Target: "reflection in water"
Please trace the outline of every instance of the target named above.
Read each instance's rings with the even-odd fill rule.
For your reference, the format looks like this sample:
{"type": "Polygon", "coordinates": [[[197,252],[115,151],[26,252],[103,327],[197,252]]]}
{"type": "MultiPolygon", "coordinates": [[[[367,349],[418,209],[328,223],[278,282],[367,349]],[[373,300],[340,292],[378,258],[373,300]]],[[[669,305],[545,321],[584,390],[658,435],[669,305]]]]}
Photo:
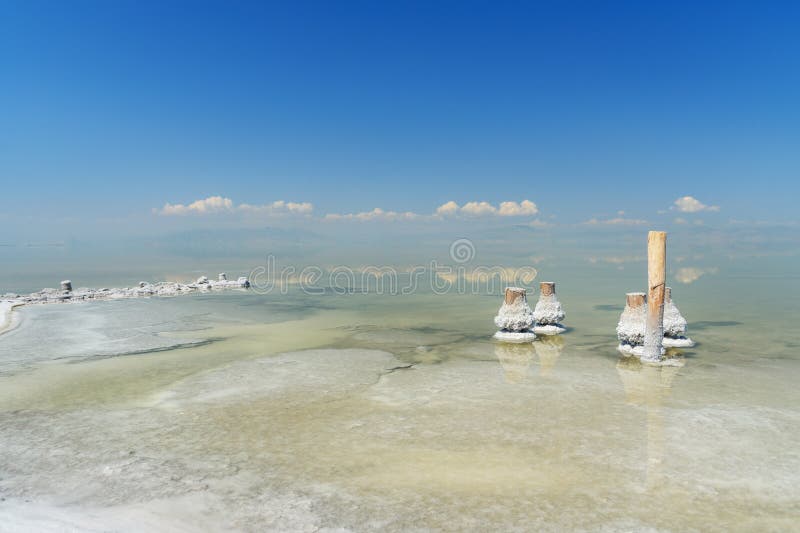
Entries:
{"type": "Polygon", "coordinates": [[[624,387],[628,403],[634,405],[645,405],[647,410],[647,477],[646,484],[648,490],[660,487],[663,478],[662,465],[664,454],[664,428],[661,406],[671,393],[672,384],[681,367],[674,366],[658,366],[643,364],[636,357],[623,357],[617,364],[616,368],[624,387]]]}
{"type": "Polygon", "coordinates": [[[540,376],[550,376],[554,367],[564,348],[564,339],[558,335],[552,336],[537,336],[536,341],[532,343],[499,343],[495,345],[495,354],[504,370],[506,382],[516,384],[521,383],[526,379],[529,368],[535,356],[538,355],[540,364],[540,376]]]}
{"type": "Polygon", "coordinates": [[[509,383],[516,384],[520,383],[526,379],[529,368],[535,354],[533,344],[529,343],[497,343],[495,346],[495,354],[504,370],[506,381],[509,383]]]}
{"type": "Polygon", "coordinates": [[[534,344],[536,353],[539,357],[540,363],[540,375],[545,376],[549,376],[564,348],[564,339],[559,335],[554,335],[550,336],[539,336],[534,344]]]}

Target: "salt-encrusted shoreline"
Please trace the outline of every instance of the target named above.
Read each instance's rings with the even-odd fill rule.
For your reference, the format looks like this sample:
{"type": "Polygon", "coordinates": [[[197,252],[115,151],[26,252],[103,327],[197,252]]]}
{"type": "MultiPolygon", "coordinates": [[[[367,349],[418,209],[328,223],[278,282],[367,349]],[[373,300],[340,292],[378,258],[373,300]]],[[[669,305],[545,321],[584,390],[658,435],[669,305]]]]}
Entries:
{"type": "Polygon", "coordinates": [[[0,300],[0,335],[15,328],[19,322],[18,314],[14,312],[14,308],[23,304],[10,301],[0,300]]]}
{"type": "Polygon", "coordinates": [[[73,290],[71,281],[67,280],[61,282],[61,289],[46,288],[27,295],[21,295],[10,293],[0,296],[0,334],[10,331],[19,323],[13,310],[15,307],[32,304],[68,303],[101,300],[109,300],[158,296],[169,297],[206,291],[236,289],[246,289],[250,287],[249,280],[245,277],[240,277],[236,280],[228,280],[225,273],[220,273],[217,280],[210,280],[205,276],[201,276],[196,282],[187,284],[175,282],[157,282],[153,283],[142,281],[135,287],[113,288],[78,288],[73,290]]]}

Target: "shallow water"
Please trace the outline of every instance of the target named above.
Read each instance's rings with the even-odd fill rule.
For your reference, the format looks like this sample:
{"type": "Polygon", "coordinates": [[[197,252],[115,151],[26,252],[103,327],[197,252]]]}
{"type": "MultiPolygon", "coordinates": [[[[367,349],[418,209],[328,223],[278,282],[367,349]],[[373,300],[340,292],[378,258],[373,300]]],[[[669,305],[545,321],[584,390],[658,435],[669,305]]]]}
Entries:
{"type": "Polygon", "coordinates": [[[614,328],[628,287],[577,278],[558,283],[570,330],[562,337],[538,340],[531,346],[492,342],[492,318],[501,301],[498,295],[302,295],[213,294],[176,298],[29,307],[22,310],[23,324],[0,340],[0,530],[60,529],[165,530],[230,529],[251,531],[336,529],[536,530],[783,531],[794,528],[800,508],[800,408],[796,285],[778,277],[758,280],[758,290],[743,296],[741,279],[719,276],[707,282],[675,287],[674,296],[699,346],[682,353],[683,367],[644,367],[617,354],[614,328]]]}

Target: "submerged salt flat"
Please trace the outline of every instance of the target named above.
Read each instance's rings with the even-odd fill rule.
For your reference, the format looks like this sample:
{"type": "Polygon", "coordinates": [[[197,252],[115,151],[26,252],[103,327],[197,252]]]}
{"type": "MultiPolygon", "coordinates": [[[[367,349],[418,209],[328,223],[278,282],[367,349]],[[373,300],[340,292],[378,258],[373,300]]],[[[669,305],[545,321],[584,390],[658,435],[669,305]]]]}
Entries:
{"type": "MultiPolygon", "coordinates": [[[[17,369],[9,362],[0,384],[0,529],[139,530],[144,523],[151,529],[178,531],[209,527],[244,531],[341,529],[526,530],[783,530],[792,529],[800,500],[800,457],[794,446],[800,436],[799,396],[793,384],[800,374],[791,334],[765,337],[744,313],[709,318],[703,307],[686,298],[681,308],[699,345],[686,353],[684,368],[654,368],[618,356],[614,328],[620,310],[596,296],[582,303],[562,288],[561,295],[575,328],[564,336],[528,345],[507,345],[490,340],[498,299],[482,296],[259,297],[141,301],[155,319],[162,312],[173,317],[156,337],[214,341],[160,351],[142,350],[121,357],[59,358],[17,369]]],[[[47,342],[48,332],[75,329],[65,315],[40,319],[30,315],[8,338],[24,334],[47,342]]],[[[109,335],[119,324],[96,325],[99,334],[109,335]]],[[[7,345],[0,341],[0,355],[10,361],[7,345]]]]}

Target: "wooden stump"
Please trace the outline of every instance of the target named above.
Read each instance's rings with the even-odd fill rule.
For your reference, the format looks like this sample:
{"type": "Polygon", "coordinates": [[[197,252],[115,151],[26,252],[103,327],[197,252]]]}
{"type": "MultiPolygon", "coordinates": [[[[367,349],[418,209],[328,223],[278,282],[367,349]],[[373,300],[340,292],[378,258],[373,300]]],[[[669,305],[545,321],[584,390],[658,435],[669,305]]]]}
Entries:
{"type": "Polygon", "coordinates": [[[507,287],[505,290],[505,297],[504,302],[509,305],[513,304],[516,301],[521,298],[526,301],[526,289],[522,288],[512,287],[507,287]]]}
{"type": "Polygon", "coordinates": [[[549,296],[555,294],[555,282],[540,282],[540,290],[542,296],[549,296]]]}
{"type": "Polygon", "coordinates": [[[646,298],[645,293],[641,292],[634,292],[630,293],[626,293],[626,302],[627,306],[633,309],[638,308],[645,304],[646,298]]]}

